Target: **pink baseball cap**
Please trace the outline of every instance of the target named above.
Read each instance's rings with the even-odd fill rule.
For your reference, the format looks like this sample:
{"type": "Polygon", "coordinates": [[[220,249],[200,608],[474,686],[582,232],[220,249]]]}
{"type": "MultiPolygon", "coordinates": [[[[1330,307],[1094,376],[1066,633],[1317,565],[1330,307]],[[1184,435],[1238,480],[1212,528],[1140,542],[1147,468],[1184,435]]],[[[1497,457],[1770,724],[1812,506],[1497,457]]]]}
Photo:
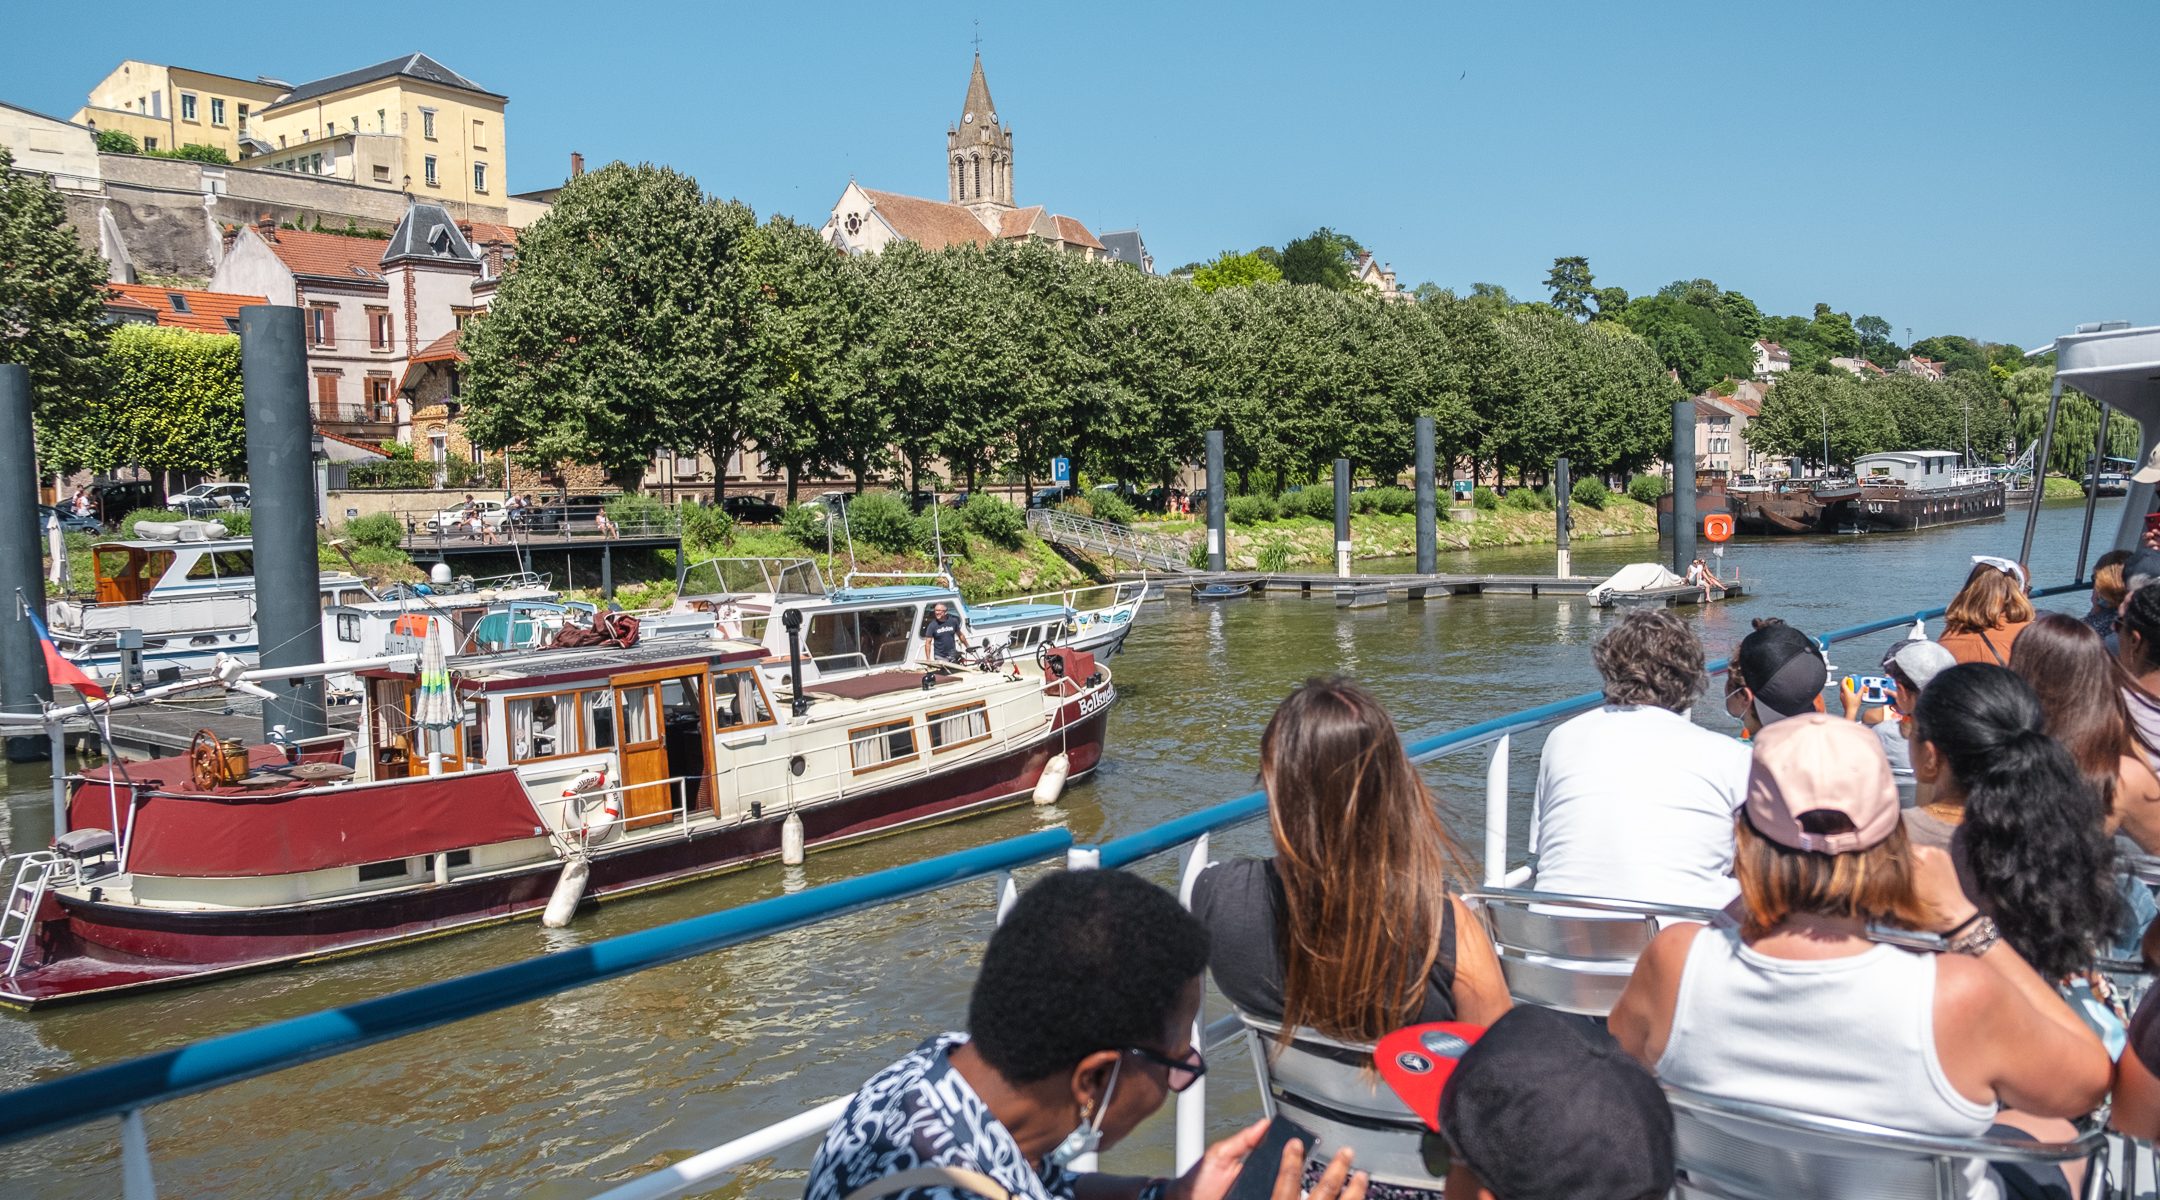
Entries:
{"type": "Polygon", "coordinates": [[[1745,808],[1751,825],[1763,837],[1789,848],[1827,854],[1848,853],[1880,845],[1898,825],[1900,806],[1895,781],[1877,736],[1863,724],[1812,712],[1766,725],[1756,734],[1745,808]],[[1840,813],[1851,821],[1852,829],[1827,834],[1806,832],[1800,818],[1814,812],[1840,813]]]}

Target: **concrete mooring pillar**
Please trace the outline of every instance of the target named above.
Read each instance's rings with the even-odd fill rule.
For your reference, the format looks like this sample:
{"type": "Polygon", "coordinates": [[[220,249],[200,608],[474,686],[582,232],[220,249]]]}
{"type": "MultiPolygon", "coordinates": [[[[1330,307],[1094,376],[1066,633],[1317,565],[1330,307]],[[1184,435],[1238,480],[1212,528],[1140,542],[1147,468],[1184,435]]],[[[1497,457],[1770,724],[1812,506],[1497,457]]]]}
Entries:
{"type": "MultiPolygon", "coordinates": [[[[39,641],[25,610],[44,616],[45,598],[42,548],[46,542],[36,516],[38,472],[35,460],[32,397],[26,366],[0,363],[0,710],[36,715],[53,696],[39,641]]],[[[18,736],[5,739],[8,762],[38,762],[48,757],[48,741],[42,736],[18,736]]]]}
{"type": "Polygon", "coordinates": [[[1695,412],[1693,399],[1684,399],[1674,404],[1672,411],[1672,444],[1671,451],[1673,499],[1673,548],[1672,571],[1684,577],[1697,554],[1697,524],[1695,473],[1695,412]]]}
{"type": "Polygon", "coordinates": [[[1419,574],[1430,575],[1436,572],[1436,531],[1437,517],[1435,423],[1432,417],[1422,415],[1415,418],[1415,537],[1416,570],[1419,574]]]}
{"type": "MultiPolygon", "coordinates": [[[[240,308],[244,409],[254,551],[259,662],[264,667],[295,667],[323,662],[312,419],[309,407],[301,309],[287,305],[258,305],[240,308]]],[[[327,731],[323,678],[318,676],[266,683],[280,698],[263,701],[262,721],[266,737],[281,725],[294,738],[320,737],[327,731]]]]}
{"type": "Polygon", "coordinates": [[[1348,458],[1338,458],[1334,462],[1333,475],[1335,510],[1335,551],[1338,577],[1348,577],[1352,542],[1350,530],[1350,466],[1348,458]]]}
{"type": "Polygon", "coordinates": [[[1224,433],[1218,429],[1205,432],[1207,570],[1218,572],[1226,570],[1227,544],[1225,522],[1224,433]]]}

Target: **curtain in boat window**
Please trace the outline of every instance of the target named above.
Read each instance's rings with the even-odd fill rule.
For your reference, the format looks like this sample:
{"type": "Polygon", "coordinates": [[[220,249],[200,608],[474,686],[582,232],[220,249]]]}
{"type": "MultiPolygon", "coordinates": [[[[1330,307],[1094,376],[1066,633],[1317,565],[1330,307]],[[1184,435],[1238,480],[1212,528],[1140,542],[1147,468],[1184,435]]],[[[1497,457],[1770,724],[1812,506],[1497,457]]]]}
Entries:
{"type": "Polygon", "coordinates": [[[728,671],[714,680],[715,699],[714,726],[716,733],[741,727],[767,724],[772,719],[764,694],[753,671],[728,671]]]}
{"type": "Polygon", "coordinates": [[[851,731],[850,747],[853,770],[860,772],[915,758],[916,754],[912,724],[909,720],[898,720],[851,731]]]}
{"type": "Polygon", "coordinates": [[[593,751],[611,749],[616,745],[614,697],[610,691],[584,692],[582,696],[583,721],[586,750],[593,751]]]}
{"type": "Polygon", "coordinates": [[[661,736],[654,712],[654,688],[648,685],[623,689],[620,693],[623,723],[622,737],[625,744],[632,745],[657,741],[661,736]]]}

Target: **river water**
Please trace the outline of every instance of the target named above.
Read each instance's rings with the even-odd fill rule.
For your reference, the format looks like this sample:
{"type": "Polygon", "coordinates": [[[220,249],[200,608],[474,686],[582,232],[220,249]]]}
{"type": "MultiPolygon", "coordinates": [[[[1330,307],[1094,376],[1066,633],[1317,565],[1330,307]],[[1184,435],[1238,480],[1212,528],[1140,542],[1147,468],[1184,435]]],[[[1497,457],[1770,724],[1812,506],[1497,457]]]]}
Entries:
{"type": "MultiPolygon", "coordinates": [[[[229,1197],[584,1196],[846,1092],[927,1034],[963,1025],[968,981],[995,914],[990,885],[978,883],[604,984],[158,1107],[147,1116],[159,1186],[169,1195],[229,1197]]],[[[1103,769],[1052,809],[1023,809],[813,856],[804,868],[769,867],[606,907],[557,932],[528,921],[364,957],[136,999],[26,1014],[0,1013],[0,1085],[16,1085],[1045,827],[1064,826],[1082,843],[1122,835],[1247,791],[1255,784],[1258,734],[1276,701],[1300,679],[1336,670],[1356,675],[1389,705],[1407,737],[1424,736],[1596,687],[1587,645],[1613,616],[1573,599],[1463,598],[1344,612],[1327,599],[1254,599],[1195,606],[1177,593],[1145,609],[1114,669],[1118,690],[1103,769]]],[[[1710,654],[1721,657],[1758,616],[1778,614],[1810,633],[1946,603],[1977,553],[2015,555],[2024,513],[2008,519],[1917,533],[1732,542],[1723,569],[1738,569],[1751,594],[1695,615],[1710,654]]],[[[119,1194],[116,1127],[109,1122],[0,1150],[0,1194],[62,1200],[119,1194]]],[[[1472,856],[1480,849],[1483,755],[1437,762],[1429,774],[1472,856]]],[[[5,778],[7,842],[42,846],[51,830],[43,770],[23,767],[5,778]]],[[[2032,566],[2042,585],[2070,579],[2082,506],[2046,505],[2032,566]]],[[[1229,1050],[1210,1075],[1211,1124],[1218,1134],[1258,1113],[1244,1052],[1229,1050]]],[[[799,1196],[810,1143],[758,1165],[712,1195],[777,1200],[799,1196]]],[[[1106,1169],[1168,1171],[1172,1123],[1167,1108],[1105,1159],[1106,1169]]],[[[1442,572],[1543,572],[1553,568],[1550,546],[1443,554],[1442,572]]],[[[1578,542],[1575,571],[1594,576],[1659,555],[1653,538],[1578,542]]],[[[1518,859],[1538,736],[1515,747],[1513,846],[1518,859]]],[[[1873,670],[1887,633],[1833,651],[1845,671],[1873,670]]],[[[1218,841],[1219,853],[1265,853],[1265,826],[1251,825],[1218,841]]],[[[2121,500],[2102,502],[2098,537],[2112,533],[2121,500]]],[[[1174,865],[1165,859],[1147,870],[1169,883],[1174,865]]],[[[1712,702],[1696,719],[1728,725],[1712,702]]],[[[2062,597],[2053,606],[2082,611],[2083,597],[2062,597]]]]}

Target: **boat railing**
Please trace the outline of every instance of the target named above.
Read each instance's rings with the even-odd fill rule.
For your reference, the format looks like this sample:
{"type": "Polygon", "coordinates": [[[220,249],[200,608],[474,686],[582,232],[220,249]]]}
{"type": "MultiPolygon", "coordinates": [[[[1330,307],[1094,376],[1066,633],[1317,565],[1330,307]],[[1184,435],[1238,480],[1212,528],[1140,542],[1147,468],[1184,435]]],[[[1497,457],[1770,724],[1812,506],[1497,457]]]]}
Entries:
{"type": "MultiPolygon", "coordinates": [[[[0,1145],[108,1118],[118,1118],[124,1197],[141,1200],[155,1195],[145,1112],[162,1103],[575,989],[951,887],[991,881],[1001,916],[1017,895],[1014,870],[1060,861],[1068,869],[1121,868],[1179,851],[1180,897],[1188,902],[1198,873],[1209,863],[1212,837],[1265,816],[1266,795],[1256,791],[1090,847],[1076,844],[1065,829],[1051,829],[774,897],[566,950],[82,1071],[0,1094],[0,1145]]],[[[1479,750],[1485,753],[1483,872],[1486,885],[1515,886],[1527,878],[1527,866],[1510,871],[1511,750],[1515,739],[1598,707],[1603,697],[1592,691],[1410,742],[1405,748],[1416,763],[1479,750]]],[[[823,1132],[848,1099],[840,1097],[605,1192],[605,1200],[652,1200],[697,1187],[823,1132]]],[[[1198,1160],[1206,1142],[1206,1079],[1177,1095],[1175,1145],[1179,1172],[1198,1160]]],[[[1823,647],[1940,618],[1940,608],[1896,615],[1818,636],[1823,647]]],[[[1238,1033],[1203,1017],[1194,1035],[1211,1046],[1238,1033]]],[[[2035,590],[2037,598],[2089,590],[2086,582],[2035,590]]],[[[1725,671],[1721,660],[1707,664],[1714,674],[1725,671]]]]}
{"type": "Polygon", "coordinates": [[[1149,584],[1145,579],[1111,582],[1049,592],[993,600],[968,605],[970,615],[995,615],[1000,608],[1040,605],[1059,605],[1076,612],[1136,606],[1143,601],[1149,584]]]}

